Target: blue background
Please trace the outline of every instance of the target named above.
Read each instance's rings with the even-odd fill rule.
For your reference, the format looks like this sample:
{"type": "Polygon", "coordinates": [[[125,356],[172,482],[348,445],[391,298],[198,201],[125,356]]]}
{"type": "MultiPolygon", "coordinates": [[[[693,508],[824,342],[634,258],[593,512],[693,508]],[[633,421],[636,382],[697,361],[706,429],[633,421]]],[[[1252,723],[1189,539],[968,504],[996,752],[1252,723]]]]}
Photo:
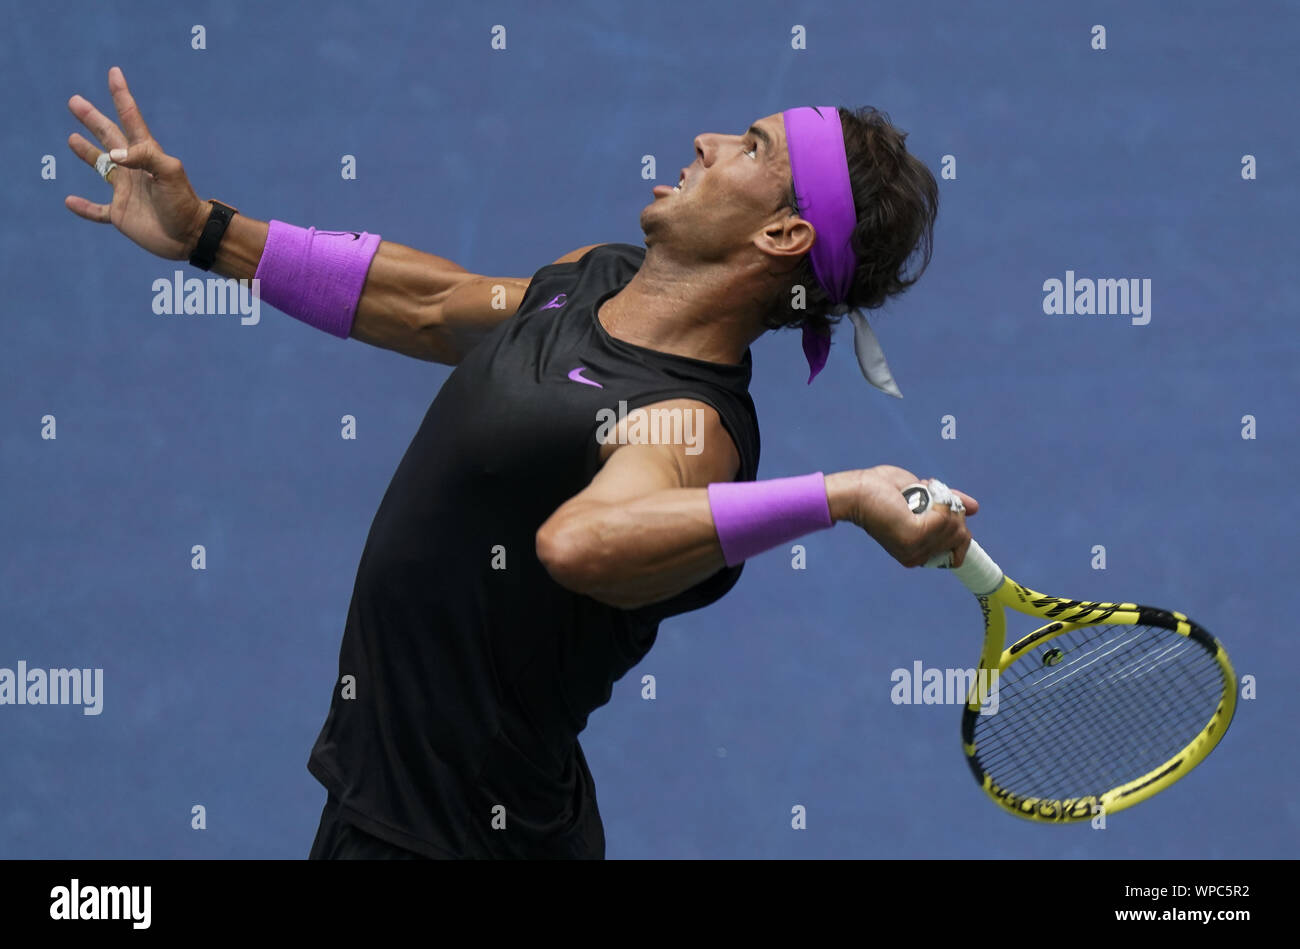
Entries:
{"type": "Polygon", "coordinates": [[[950,153],[930,272],[875,322],[906,399],[890,400],[862,382],[843,327],[825,373],[809,388],[797,334],[769,334],[753,348],[765,478],[893,463],[968,491],[984,506],[971,528],[1012,576],[1044,592],[1145,602],[1185,611],[1226,642],[1239,675],[1257,675],[1258,688],[1211,759],[1161,797],[1111,818],[1107,828],[1036,826],[1001,813],[974,787],[959,748],[957,708],[891,704],[893,668],[972,666],[981,640],[977,605],[950,576],[898,567],[867,535],[846,525],[806,538],[808,569],[796,572],[782,550],[757,557],[721,604],[664,623],[658,644],[595,715],[581,739],[596,780],[611,857],[1289,857],[1300,851],[1293,616],[1297,363],[1297,5],[1286,3],[520,3],[4,3],[4,345],[0,347],[0,666],[104,668],[104,714],[88,718],[76,707],[0,706],[0,857],[305,857],[325,796],[304,765],[328,706],[351,584],[370,519],[417,424],[450,369],[324,335],[267,307],[255,328],[224,318],[154,316],[152,282],[177,268],[62,207],[69,192],[107,201],[108,189],[64,144],[81,127],[65,105],[78,92],[112,116],[106,70],[120,64],[155,137],[183,162],[196,189],[258,219],[376,232],[489,275],[524,276],[582,244],[641,240],[638,217],[654,183],[673,183],[699,131],[741,132],[753,119],[800,104],[874,105],[887,111],[935,174],[950,153]],[[1042,282],[1076,275],[1152,279],[1152,319],[1044,315],[1042,282]],[[207,545],[207,571],[190,570],[191,545],[207,545]],[[341,415],[357,416],[358,440],[339,439],[341,415]],[[207,807],[207,830],[190,830],[191,805],[207,807]],[[341,180],[341,155],[357,156],[358,179],[341,180]],[[39,438],[44,414],[58,417],[58,440],[39,438]],[[658,181],[639,177],[644,154],[657,156],[658,181]],[[1107,27],[1108,49],[1091,50],[1091,25],[1107,27]],[[57,155],[57,180],[41,180],[42,155],[57,155]],[[640,699],[641,675],[656,676],[658,699],[640,699]],[[508,49],[490,49],[492,25],[506,25],[508,49]],[[1242,155],[1257,156],[1258,180],[1241,179],[1242,155]],[[790,49],[793,24],[807,27],[807,51],[790,49]],[[194,23],[207,27],[207,51],[190,49],[194,23]],[[1106,545],[1108,570],[1090,569],[1094,544],[1106,545]],[[957,417],[957,439],[940,439],[940,417],[957,417]],[[793,805],[807,807],[807,830],[790,829],[793,805]],[[1258,439],[1240,437],[1245,414],[1257,418],[1258,439]]]}

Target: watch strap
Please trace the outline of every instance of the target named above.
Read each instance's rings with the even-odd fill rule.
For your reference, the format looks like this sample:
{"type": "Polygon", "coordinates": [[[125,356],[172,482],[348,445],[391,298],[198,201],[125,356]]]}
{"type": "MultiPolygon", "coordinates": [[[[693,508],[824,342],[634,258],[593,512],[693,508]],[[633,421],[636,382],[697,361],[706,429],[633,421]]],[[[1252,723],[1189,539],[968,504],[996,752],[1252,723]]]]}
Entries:
{"type": "Polygon", "coordinates": [[[210,270],[214,262],[218,247],[230,222],[238,210],[211,199],[212,210],[199,239],[189,259],[190,264],[205,271],[210,270]]]}

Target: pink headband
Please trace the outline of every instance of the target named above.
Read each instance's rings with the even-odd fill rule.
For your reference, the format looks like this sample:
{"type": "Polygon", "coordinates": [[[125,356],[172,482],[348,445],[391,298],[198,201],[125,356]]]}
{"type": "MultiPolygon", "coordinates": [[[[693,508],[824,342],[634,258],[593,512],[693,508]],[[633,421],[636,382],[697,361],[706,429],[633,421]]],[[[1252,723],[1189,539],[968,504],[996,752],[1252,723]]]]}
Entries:
{"type": "MultiPolygon", "coordinates": [[[[850,243],[856,216],[840,117],[836,106],[794,108],[783,113],[794,192],[802,208],[800,215],[815,227],[816,236],[810,255],[815,277],[837,312],[849,312],[855,326],[855,347],[863,373],[872,384],[889,393],[901,397],[885,363],[882,351],[860,310],[848,311],[847,303],[857,262],[850,243]]],[[[803,333],[803,348],[810,366],[809,384],[825,365],[830,347],[830,338],[806,328],[803,333]]]]}
{"type": "Polygon", "coordinates": [[[802,206],[801,215],[815,227],[817,238],[810,253],[814,272],[832,304],[844,302],[850,290],[856,262],[849,243],[856,221],[856,217],[839,114],[835,107],[804,107],[784,111],[787,146],[795,192],[802,206]]]}

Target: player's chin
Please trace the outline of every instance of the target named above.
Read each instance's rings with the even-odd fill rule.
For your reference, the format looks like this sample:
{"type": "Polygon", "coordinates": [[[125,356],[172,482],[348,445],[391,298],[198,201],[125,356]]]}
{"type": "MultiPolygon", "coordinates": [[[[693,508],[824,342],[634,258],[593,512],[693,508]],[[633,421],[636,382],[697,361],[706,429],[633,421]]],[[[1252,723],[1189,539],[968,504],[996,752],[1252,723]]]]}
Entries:
{"type": "Polygon", "coordinates": [[[670,248],[680,248],[682,241],[681,236],[683,232],[682,221],[663,205],[672,199],[660,200],[658,205],[653,204],[646,207],[640,217],[640,223],[644,236],[644,242],[647,247],[656,246],[661,252],[670,248]]]}
{"type": "Polygon", "coordinates": [[[662,211],[661,205],[665,199],[657,198],[642,209],[640,216],[640,226],[649,241],[655,239],[657,232],[662,232],[664,215],[662,211]]]}

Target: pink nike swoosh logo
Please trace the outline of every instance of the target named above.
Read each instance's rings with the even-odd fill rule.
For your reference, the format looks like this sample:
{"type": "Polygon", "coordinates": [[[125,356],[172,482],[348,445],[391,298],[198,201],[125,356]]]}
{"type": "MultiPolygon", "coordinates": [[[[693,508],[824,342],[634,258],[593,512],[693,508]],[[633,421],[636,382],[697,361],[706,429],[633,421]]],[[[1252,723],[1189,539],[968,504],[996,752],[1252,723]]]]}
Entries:
{"type": "Polygon", "coordinates": [[[572,381],[600,388],[604,388],[602,384],[590,380],[582,377],[580,373],[584,372],[586,367],[578,367],[568,373],[568,379],[572,381]]]}

